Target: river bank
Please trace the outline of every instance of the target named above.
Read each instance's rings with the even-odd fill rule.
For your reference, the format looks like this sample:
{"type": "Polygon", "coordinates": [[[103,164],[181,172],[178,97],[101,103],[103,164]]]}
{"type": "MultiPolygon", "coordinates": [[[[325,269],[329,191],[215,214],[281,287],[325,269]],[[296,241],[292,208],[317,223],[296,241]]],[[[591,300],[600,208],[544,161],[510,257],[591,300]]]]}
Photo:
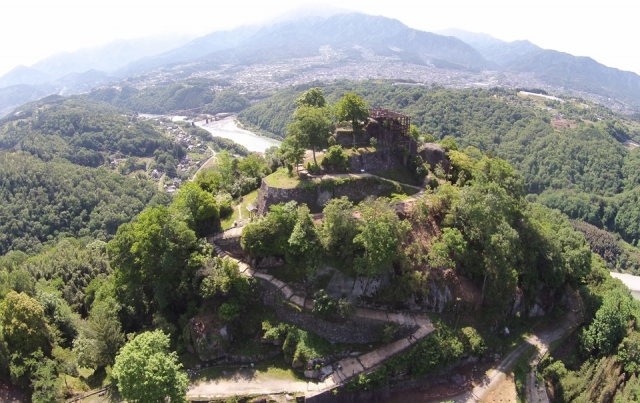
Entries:
{"type": "Polygon", "coordinates": [[[200,127],[210,132],[215,137],[223,137],[231,140],[246,147],[249,151],[256,152],[263,152],[267,149],[273,146],[278,146],[282,143],[277,140],[262,136],[256,134],[247,130],[242,129],[238,127],[235,114],[219,120],[206,122],[202,121],[195,122],[196,126],[200,127]]]}

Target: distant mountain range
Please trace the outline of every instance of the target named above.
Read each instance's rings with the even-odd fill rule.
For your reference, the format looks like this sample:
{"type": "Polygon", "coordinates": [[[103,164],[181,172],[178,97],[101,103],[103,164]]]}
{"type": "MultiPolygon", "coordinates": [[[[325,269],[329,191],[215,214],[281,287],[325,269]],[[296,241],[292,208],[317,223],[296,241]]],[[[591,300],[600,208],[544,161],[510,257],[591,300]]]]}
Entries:
{"type": "Polygon", "coordinates": [[[404,60],[420,64],[428,63],[445,64],[459,68],[476,70],[491,67],[478,51],[456,38],[448,37],[409,28],[398,20],[355,13],[334,15],[330,17],[308,17],[292,21],[287,21],[260,28],[254,27],[244,27],[232,31],[216,32],[194,40],[183,46],[162,54],[137,61],[120,70],[120,74],[132,74],[163,66],[194,61],[223,62],[228,63],[230,59],[236,64],[266,63],[274,60],[314,56],[318,54],[319,47],[329,45],[335,50],[352,51],[354,47],[367,48],[377,55],[399,55],[404,60]]]}
{"type": "Polygon", "coordinates": [[[505,42],[484,34],[451,29],[434,33],[413,29],[394,19],[357,13],[340,12],[332,15],[306,16],[277,22],[270,25],[242,27],[231,31],[215,32],[190,41],[185,38],[174,38],[161,41],[148,39],[116,42],[101,47],[51,56],[30,67],[20,66],[0,78],[0,115],[7,113],[10,109],[44,94],[59,94],[85,92],[95,87],[141,74],[153,73],[154,69],[189,65],[186,74],[214,68],[223,65],[247,66],[315,56],[319,56],[321,47],[326,46],[347,56],[349,60],[358,61],[364,51],[376,56],[389,57],[404,63],[461,71],[477,72],[486,71],[524,73],[561,90],[575,90],[618,99],[640,109],[640,76],[603,65],[589,58],[573,56],[565,53],[542,49],[528,41],[505,42]]]}
{"type": "Polygon", "coordinates": [[[496,64],[498,68],[503,68],[528,53],[543,49],[528,41],[524,40],[509,42],[503,41],[486,34],[480,33],[475,33],[458,29],[448,29],[436,32],[442,35],[455,37],[468,44],[481,53],[485,59],[496,64]]]}

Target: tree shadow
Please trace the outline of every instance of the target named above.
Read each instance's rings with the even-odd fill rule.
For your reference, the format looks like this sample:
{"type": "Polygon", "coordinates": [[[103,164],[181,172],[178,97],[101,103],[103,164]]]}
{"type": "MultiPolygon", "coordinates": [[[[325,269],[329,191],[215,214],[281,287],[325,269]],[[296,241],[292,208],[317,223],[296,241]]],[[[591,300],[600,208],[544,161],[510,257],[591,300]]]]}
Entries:
{"type": "Polygon", "coordinates": [[[88,385],[90,389],[98,389],[103,387],[105,379],[106,379],[107,375],[105,368],[100,368],[96,370],[91,374],[87,377],[82,376],[79,378],[88,385]]]}

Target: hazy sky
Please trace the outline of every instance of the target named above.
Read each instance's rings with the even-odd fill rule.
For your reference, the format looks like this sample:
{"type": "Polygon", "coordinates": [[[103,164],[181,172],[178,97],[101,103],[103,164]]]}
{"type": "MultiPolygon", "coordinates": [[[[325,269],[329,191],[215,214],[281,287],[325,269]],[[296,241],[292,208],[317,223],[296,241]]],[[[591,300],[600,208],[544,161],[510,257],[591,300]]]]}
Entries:
{"type": "MultiPolygon", "coordinates": [[[[268,20],[302,4],[318,4],[317,1],[295,0],[233,0],[223,2],[219,0],[182,0],[173,2],[126,0],[8,0],[0,9],[0,75],[20,64],[29,65],[54,53],[104,44],[116,39],[140,37],[169,32],[200,34],[268,20]]],[[[640,49],[636,43],[640,36],[640,4],[630,1],[613,0],[597,3],[560,0],[541,0],[524,2],[515,0],[442,0],[438,1],[412,0],[325,0],[323,4],[395,18],[414,28],[430,31],[451,28],[487,33],[504,40],[527,39],[542,47],[568,52],[578,56],[589,56],[606,65],[640,73],[640,49]]]]}

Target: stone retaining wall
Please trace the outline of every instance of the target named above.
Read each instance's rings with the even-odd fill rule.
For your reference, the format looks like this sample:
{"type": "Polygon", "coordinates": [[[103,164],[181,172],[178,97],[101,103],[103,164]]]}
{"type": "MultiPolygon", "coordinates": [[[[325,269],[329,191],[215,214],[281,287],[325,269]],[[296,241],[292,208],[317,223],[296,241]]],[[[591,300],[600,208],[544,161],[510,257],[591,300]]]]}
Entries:
{"type": "Polygon", "coordinates": [[[390,149],[385,149],[374,152],[351,156],[349,160],[351,172],[359,173],[363,169],[365,172],[374,171],[390,170],[402,165],[402,163],[398,157],[394,155],[390,149]]]}
{"type": "Polygon", "coordinates": [[[345,196],[355,202],[359,202],[369,196],[374,196],[387,195],[393,192],[401,192],[402,190],[399,186],[391,182],[375,177],[353,177],[349,178],[335,179],[326,179],[316,184],[305,187],[287,189],[272,187],[268,185],[263,178],[257,199],[258,215],[263,215],[268,211],[270,206],[280,203],[286,203],[293,200],[299,203],[305,203],[313,210],[320,211],[330,199],[345,196]]]}
{"type": "MultiPolygon", "coordinates": [[[[280,320],[292,323],[303,329],[319,335],[332,343],[345,343],[366,344],[375,342],[379,340],[384,326],[383,322],[358,318],[354,318],[349,321],[343,323],[329,322],[318,318],[314,316],[297,311],[282,300],[280,290],[271,283],[262,281],[261,286],[263,293],[263,302],[267,305],[274,306],[277,315],[280,320]]],[[[411,332],[411,328],[401,329],[404,333],[411,332]]]]}

